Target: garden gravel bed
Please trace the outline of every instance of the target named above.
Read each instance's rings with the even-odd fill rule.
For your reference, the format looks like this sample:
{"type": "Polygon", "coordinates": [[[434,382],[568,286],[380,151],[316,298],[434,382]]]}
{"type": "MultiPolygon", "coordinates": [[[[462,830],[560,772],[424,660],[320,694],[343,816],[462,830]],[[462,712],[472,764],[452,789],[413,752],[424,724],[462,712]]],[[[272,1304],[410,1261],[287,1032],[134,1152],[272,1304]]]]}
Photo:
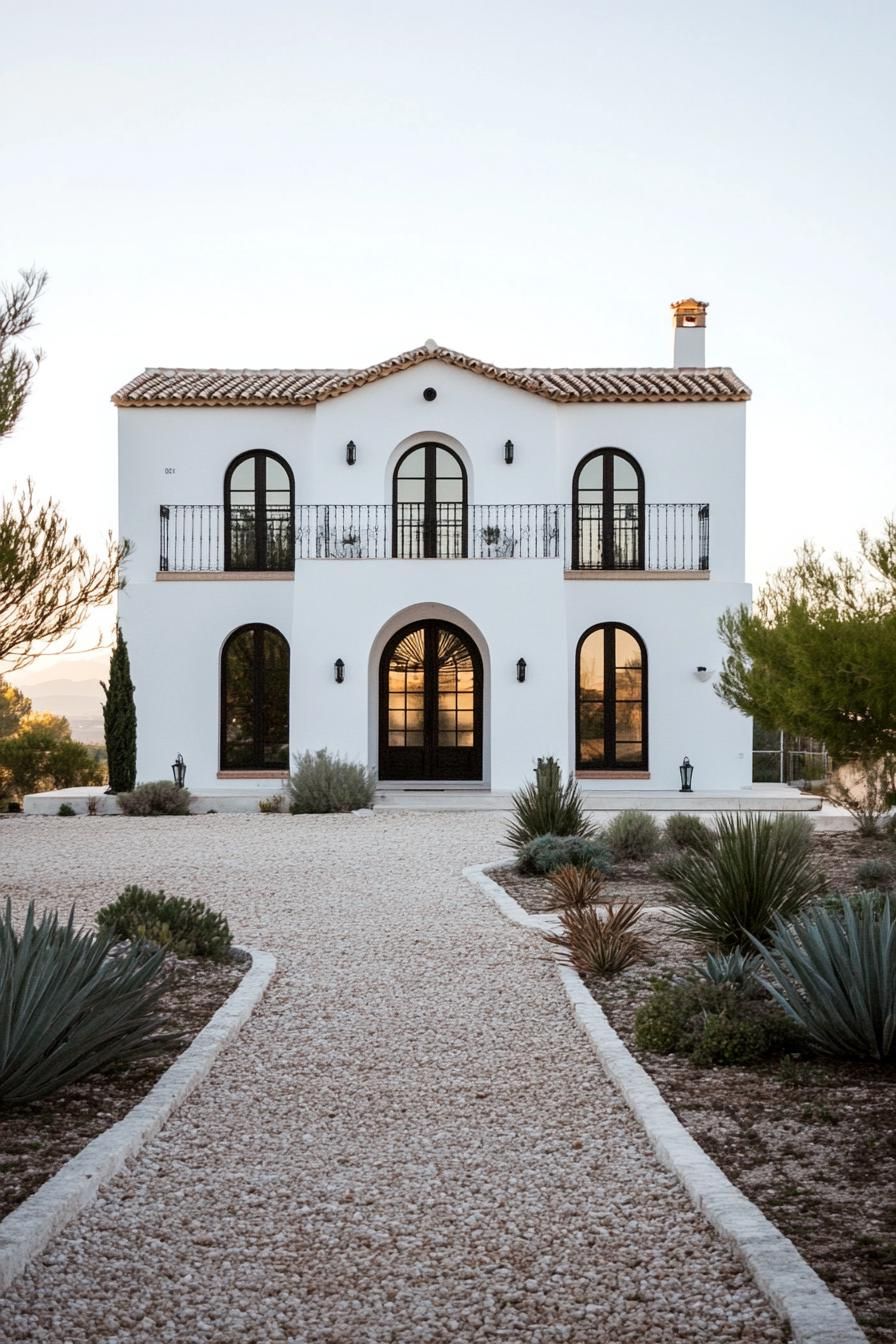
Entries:
{"type": "Polygon", "coordinates": [[[40,1101],[0,1110],[0,1219],[8,1214],[92,1140],[126,1115],[144,1096],[231,994],[247,969],[249,961],[218,964],[205,960],[172,958],[173,981],[159,1002],[159,1010],[169,1016],[173,1028],[184,1031],[184,1042],[152,1059],[139,1061],[119,1071],[85,1078],[40,1101]]]}
{"type": "Polygon", "coordinates": [[[366,817],[212,816],[165,820],[33,819],[15,827],[0,857],[0,881],[22,905],[29,893],[62,905],[75,897],[82,918],[131,881],[223,906],[239,942],[264,946],[278,957],[278,973],[255,1013],[203,1083],[90,1209],[59,1235],[6,1295],[0,1315],[2,1341],[140,1344],[198,1339],[224,1344],[240,1339],[318,1344],[473,1341],[588,1344],[784,1344],[787,1334],[733,1250],[713,1232],[654,1154],[575,1022],[558,979],[536,938],[508,923],[460,874],[471,857],[499,857],[505,818],[495,814],[375,814],[366,817]]]}

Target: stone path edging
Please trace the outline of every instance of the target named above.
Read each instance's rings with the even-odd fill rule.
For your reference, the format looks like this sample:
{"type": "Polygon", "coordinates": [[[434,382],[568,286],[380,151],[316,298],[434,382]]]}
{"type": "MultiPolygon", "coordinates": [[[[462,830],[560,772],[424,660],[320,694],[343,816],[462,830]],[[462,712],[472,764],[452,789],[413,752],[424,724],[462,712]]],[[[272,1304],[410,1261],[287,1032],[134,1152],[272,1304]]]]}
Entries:
{"type": "Polygon", "coordinates": [[[247,948],[253,963],[236,988],[176,1061],[164,1072],[147,1095],[126,1116],[93,1140],[0,1223],[0,1290],[7,1288],[60,1230],[96,1199],[99,1189],[121,1171],[127,1161],[157,1134],[168,1118],[206,1076],[218,1055],[237,1034],[261,999],[276,968],[276,959],[269,953],[247,948]]]}
{"type": "MultiPolygon", "coordinates": [[[[795,1344],[867,1344],[867,1338],[847,1306],[834,1295],[786,1236],[735,1186],[693,1138],[663,1098],[656,1085],[628,1049],[573,968],[558,963],[558,971],[577,1020],[590,1039],[603,1067],[644,1129],[660,1162],[677,1177],[698,1209],[743,1258],[761,1290],[792,1329],[795,1344]]],[[[531,915],[478,865],[463,869],[463,876],[492,900],[509,920],[532,930],[544,932],[543,917],[531,915]]],[[[488,867],[512,866],[512,861],[488,867]]]]}

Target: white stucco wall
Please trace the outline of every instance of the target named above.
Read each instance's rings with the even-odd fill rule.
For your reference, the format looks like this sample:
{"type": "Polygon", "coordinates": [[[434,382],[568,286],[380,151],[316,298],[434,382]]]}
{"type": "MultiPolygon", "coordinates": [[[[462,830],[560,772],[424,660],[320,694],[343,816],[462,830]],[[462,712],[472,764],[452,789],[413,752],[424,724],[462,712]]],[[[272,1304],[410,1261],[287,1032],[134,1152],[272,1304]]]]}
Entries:
{"type": "Polygon", "coordinates": [[[279,628],[291,644],[291,751],[322,746],[377,764],[376,687],[380,652],[389,633],[425,612],[453,620],[475,637],[485,664],[484,776],[494,789],[516,787],[538,755],[553,753],[570,765],[574,754],[574,654],[579,637],[592,624],[616,619],[637,629],[649,652],[649,783],[631,780],[631,787],[674,788],[684,753],[695,763],[695,788],[744,788],[750,781],[750,726],[693,676],[698,663],[718,670],[723,655],[716,636],[717,617],[727,606],[750,600],[744,581],[744,404],[557,404],[433,360],[310,408],[161,408],[120,410],[120,531],[136,545],[120,607],[137,691],[139,776],[165,777],[178,750],[187,758],[192,787],[212,786],[218,770],[220,649],[237,626],[259,620],[279,628]],[[282,455],[294,472],[297,503],[389,504],[392,467],[405,446],[435,439],[456,447],[469,467],[469,503],[566,503],[577,463],[596,447],[618,447],[635,456],[644,473],[647,503],[710,503],[710,578],[566,580],[561,560],[312,560],[299,562],[294,580],[157,581],[160,504],[221,504],[225,468],[240,453],[259,448],[282,455]],[[340,656],[347,666],[345,683],[335,684],[332,664],[340,656]],[[505,465],[503,445],[509,437],[515,444],[514,463],[505,465]],[[356,465],[345,464],[345,443],[357,444],[356,465]],[[527,661],[526,683],[516,682],[516,660],[527,661]],[[421,397],[428,385],[439,392],[434,402],[421,397]]]}

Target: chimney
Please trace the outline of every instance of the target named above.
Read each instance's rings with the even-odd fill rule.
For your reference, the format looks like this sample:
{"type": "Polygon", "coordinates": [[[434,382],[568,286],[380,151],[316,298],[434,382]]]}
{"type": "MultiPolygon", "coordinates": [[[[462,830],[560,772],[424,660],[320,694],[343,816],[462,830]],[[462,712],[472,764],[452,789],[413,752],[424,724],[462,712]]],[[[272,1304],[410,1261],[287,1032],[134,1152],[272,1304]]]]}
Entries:
{"type": "Polygon", "coordinates": [[[675,368],[705,368],[705,337],[706,315],[708,304],[692,298],[688,298],[671,304],[675,323],[673,362],[675,368]]]}

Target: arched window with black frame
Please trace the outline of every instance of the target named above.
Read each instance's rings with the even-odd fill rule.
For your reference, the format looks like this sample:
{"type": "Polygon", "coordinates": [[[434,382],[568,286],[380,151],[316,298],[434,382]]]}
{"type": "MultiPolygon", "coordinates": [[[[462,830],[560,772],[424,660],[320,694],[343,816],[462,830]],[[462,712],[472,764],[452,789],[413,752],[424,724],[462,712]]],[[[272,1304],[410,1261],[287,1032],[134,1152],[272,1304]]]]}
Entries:
{"type": "Polygon", "coordinates": [[[646,648],[640,636],[627,625],[604,622],[589,629],[580,639],[576,654],[576,761],[578,770],[647,770],[647,715],[648,709],[646,648]]]}
{"type": "Polygon", "coordinates": [[[588,455],[577,467],[573,482],[573,569],[643,569],[645,528],[644,477],[641,467],[630,454],[615,448],[601,448],[588,455]]]}
{"type": "Polygon", "coordinates": [[[254,449],[241,455],[228,466],[224,484],[224,564],[225,570],[242,571],[294,570],[294,477],[288,464],[278,455],[254,449]]]}
{"type": "Polygon", "coordinates": [[[417,445],[404,453],[397,464],[393,476],[393,555],[398,558],[459,558],[467,555],[467,474],[458,453],[442,444],[433,442],[417,445]]]}
{"type": "Polygon", "coordinates": [[[221,656],[221,733],[220,756],[222,770],[287,770],[289,762],[289,675],[290,655],[288,642],[280,632],[265,623],[239,627],[226,639],[221,656]]]}

